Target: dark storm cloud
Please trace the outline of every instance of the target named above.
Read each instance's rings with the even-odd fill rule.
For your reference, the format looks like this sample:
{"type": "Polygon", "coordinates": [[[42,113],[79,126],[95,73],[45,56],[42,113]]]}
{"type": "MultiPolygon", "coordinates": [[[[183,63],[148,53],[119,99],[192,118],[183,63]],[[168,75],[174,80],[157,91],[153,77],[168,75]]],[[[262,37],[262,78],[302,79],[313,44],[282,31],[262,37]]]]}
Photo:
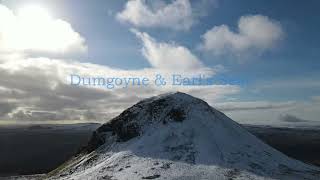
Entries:
{"type": "Polygon", "coordinates": [[[265,110],[276,109],[292,107],[296,105],[296,103],[294,102],[278,102],[280,103],[274,102],[262,102],[256,101],[258,102],[232,102],[219,104],[217,107],[220,110],[225,112],[232,111],[241,111],[260,110],[265,110]]]}
{"type": "Polygon", "coordinates": [[[284,122],[291,122],[289,123],[294,122],[308,122],[309,120],[302,119],[292,115],[287,114],[285,115],[280,116],[280,120],[284,122]]]}
{"type": "MultiPolygon", "coordinates": [[[[14,120],[27,121],[39,120],[43,121],[48,120],[95,120],[104,121],[110,119],[125,109],[142,99],[141,94],[147,97],[158,94],[157,90],[151,88],[147,89],[134,88],[130,89],[120,89],[116,91],[83,87],[71,86],[63,80],[68,76],[68,71],[81,73],[82,69],[81,65],[71,66],[73,64],[60,61],[51,61],[44,58],[43,64],[27,64],[20,68],[18,63],[10,66],[6,66],[0,63],[0,89],[1,101],[15,102],[14,103],[0,102],[0,117],[9,117],[14,120]]],[[[100,69],[95,67],[93,68],[88,68],[90,71],[100,69]]],[[[27,59],[21,63],[28,63],[27,59]]]]}
{"type": "Polygon", "coordinates": [[[0,117],[4,116],[13,111],[16,107],[16,105],[11,103],[5,102],[0,102],[0,117]]]}
{"type": "MultiPolygon", "coordinates": [[[[0,117],[10,115],[12,119],[19,120],[47,120],[82,119],[84,118],[97,119],[96,115],[92,114],[100,114],[95,111],[107,111],[110,106],[118,103],[118,108],[125,108],[120,105],[121,98],[119,102],[115,101],[116,96],[111,92],[98,89],[71,86],[62,81],[58,76],[59,70],[53,66],[29,66],[13,71],[14,67],[0,67],[0,87],[1,101],[12,101],[16,103],[0,102],[0,117]],[[17,107],[19,109],[13,112],[17,107]]],[[[111,113],[105,112],[106,116],[111,113]]],[[[100,119],[105,118],[102,115],[100,119]]]]}
{"type": "Polygon", "coordinates": [[[117,77],[143,76],[150,77],[154,76],[155,69],[145,69],[134,71],[115,69],[106,66],[102,66],[89,63],[81,63],[76,61],[58,60],[43,58],[26,58],[22,59],[17,59],[10,61],[0,62],[0,93],[1,97],[0,101],[9,102],[16,105],[9,110],[3,110],[2,117],[7,117],[4,119],[9,119],[25,121],[40,120],[82,120],[86,121],[91,120],[105,121],[112,118],[119,113],[142,99],[170,91],[181,91],[186,92],[198,97],[203,97],[210,100],[229,94],[237,93],[239,90],[239,86],[227,85],[221,85],[196,88],[177,89],[173,88],[159,88],[152,86],[146,88],[136,87],[132,87],[116,89],[112,89],[78,86],[73,86],[68,83],[68,77],[72,74],[76,74],[90,76],[102,76],[111,75],[117,77]]]}

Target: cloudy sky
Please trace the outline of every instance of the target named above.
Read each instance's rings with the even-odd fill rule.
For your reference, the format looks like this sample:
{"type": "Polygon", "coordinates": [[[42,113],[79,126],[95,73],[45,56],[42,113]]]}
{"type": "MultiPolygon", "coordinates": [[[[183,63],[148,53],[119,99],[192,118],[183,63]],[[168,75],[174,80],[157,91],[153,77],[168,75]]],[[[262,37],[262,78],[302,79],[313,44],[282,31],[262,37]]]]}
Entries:
{"type": "Polygon", "coordinates": [[[230,0],[114,0],[107,1],[101,0],[86,1],[82,0],[2,0],[0,6],[0,119],[2,123],[69,122],[104,122],[143,98],[171,91],[182,91],[204,99],[214,107],[224,112],[238,122],[252,124],[293,125],[313,125],[319,123],[320,101],[320,58],[319,33],[320,29],[318,8],[320,4],[317,0],[311,0],[307,2],[266,0],[257,1],[251,0],[234,1],[230,0]],[[85,76],[138,77],[143,76],[152,77],[157,73],[168,74],[178,73],[188,77],[200,74],[213,78],[215,83],[207,86],[179,87],[170,86],[162,87],[132,87],[124,89],[112,89],[71,86],[67,79],[72,73],[85,76]]]}

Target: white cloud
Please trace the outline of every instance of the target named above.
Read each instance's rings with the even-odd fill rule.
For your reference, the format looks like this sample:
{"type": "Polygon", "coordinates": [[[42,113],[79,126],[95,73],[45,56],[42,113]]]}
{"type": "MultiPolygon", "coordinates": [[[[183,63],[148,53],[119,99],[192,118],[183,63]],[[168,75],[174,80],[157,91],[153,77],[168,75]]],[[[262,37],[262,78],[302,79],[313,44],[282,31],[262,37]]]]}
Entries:
{"type": "Polygon", "coordinates": [[[43,53],[56,53],[60,54],[73,53],[81,53],[86,52],[87,48],[85,44],[85,40],[79,33],[75,31],[69,23],[60,19],[54,19],[43,9],[39,7],[24,7],[19,13],[15,14],[4,5],[0,5],[0,58],[4,58],[15,53],[32,53],[36,52],[43,53]]]}
{"type": "Polygon", "coordinates": [[[162,0],[158,0],[153,2],[153,8],[151,5],[147,4],[146,0],[131,0],[127,2],[123,11],[117,14],[117,19],[124,22],[128,22],[138,27],[160,27],[178,30],[188,30],[195,23],[195,19],[191,5],[190,0],[175,0],[171,3],[167,3],[162,0]]]}
{"type": "Polygon", "coordinates": [[[196,56],[190,52],[190,50],[184,47],[173,42],[172,43],[158,42],[153,38],[148,35],[148,34],[144,32],[140,32],[136,30],[132,30],[136,35],[143,43],[142,52],[145,58],[149,61],[150,65],[154,68],[165,70],[178,71],[184,71],[182,72],[191,71],[213,71],[208,68],[206,68],[196,56]]]}
{"type": "Polygon", "coordinates": [[[265,16],[259,15],[249,15],[247,16],[242,16],[238,23],[238,32],[234,32],[226,25],[216,26],[209,30],[202,36],[203,42],[200,47],[204,50],[212,53],[215,55],[220,55],[231,54],[236,56],[240,56],[249,53],[249,54],[254,53],[252,54],[260,53],[266,50],[273,48],[283,37],[284,33],[282,27],[280,23],[265,16]]]}

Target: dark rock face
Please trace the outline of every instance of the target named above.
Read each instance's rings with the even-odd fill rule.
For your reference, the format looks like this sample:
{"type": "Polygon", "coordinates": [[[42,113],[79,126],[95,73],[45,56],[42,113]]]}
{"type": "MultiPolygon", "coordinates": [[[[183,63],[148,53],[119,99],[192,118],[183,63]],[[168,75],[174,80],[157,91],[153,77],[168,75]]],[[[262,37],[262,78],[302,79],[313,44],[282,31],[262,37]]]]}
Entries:
{"type": "Polygon", "coordinates": [[[138,113],[134,111],[130,111],[130,109],[128,109],[115,118],[110,121],[110,123],[107,123],[100,128],[99,127],[98,132],[112,131],[113,136],[114,135],[117,135],[117,141],[121,142],[123,141],[127,141],[134,137],[139,136],[139,127],[137,123],[131,120],[135,119],[138,113]]]}
{"type": "Polygon", "coordinates": [[[168,108],[173,100],[171,96],[164,97],[166,98],[152,99],[152,98],[141,101],[123,112],[118,116],[114,118],[97,129],[93,134],[87,146],[81,152],[85,151],[87,153],[93,151],[105,143],[107,135],[110,136],[115,136],[117,142],[124,142],[136,137],[140,135],[143,124],[152,122],[153,121],[161,122],[167,125],[168,121],[177,122],[183,122],[186,118],[186,110],[181,106],[172,107],[172,109],[168,108]],[[140,118],[144,118],[144,122],[140,122],[140,118]],[[144,114],[139,114],[144,111],[144,114]]]}
{"type": "MultiPolygon", "coordinates": [[[[153,102],[148,106],[147,107],[147,112],[151,117],[152,118],[156,118],[159,114],[163,113],[164,109],[169,105],[168,101],[165,99],[161,99],[153,102]]],[[[137,104],[138,105],[143,103],[143,100],[142,102],[137,104]]]]}
{"type": "Polygon", "coordinates": [[[98,133],[96,132],[98,131],[94,131],[92,136],[91,137],[87,146],[81,149],[79,153],[86,152],[84,153],[89,153],[93,151],[97,148],[105,143],[105,137],[98,133]]]}
{"type": "Polygon", "coordinates": [[[155,179],[160,177],[160,175],[154,175],[150,176],[142,177],[142,179],[155,179]]]}
{"type": "Polygon", "coordinates": [[[177,109],[172,109],[168,114],[169,118],[177,122],[182,122],[184,119],[185,121],[186,115],[183,109],[181,108],[175,108],[177,109]]]}
{"type": "Polygon", "coordinates": [[[99,147],[105,143],[106,133],[108,133],[114,136],[117,136],[117,141],[120,142],[124,142],[138,136],[140,131],[139,127],[135,122],[131,121],[131,120],[135,118],[137,114],[135,112],[131,112],[130,109],[128,109],[115,118],[113,119],[109,122],[105,124],[104,124],[95,131],[94,132],[88,144],[84,149],[84,151],[88,153],[91,152],[99,147]]]}

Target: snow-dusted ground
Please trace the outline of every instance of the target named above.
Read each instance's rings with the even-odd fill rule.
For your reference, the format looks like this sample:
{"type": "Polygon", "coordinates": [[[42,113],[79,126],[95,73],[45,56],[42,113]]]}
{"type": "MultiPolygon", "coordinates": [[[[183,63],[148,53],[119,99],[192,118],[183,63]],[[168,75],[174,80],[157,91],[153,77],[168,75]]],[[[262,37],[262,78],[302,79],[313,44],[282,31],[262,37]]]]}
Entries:
{"type": "Polygon", "coordinates": [[[179,179],[183,180],[192,179],[280,179],[320,179],[320,170],[316,167],[291,159],[278,151],[260,141],[235,122],[203,101],[182,93],[173,93],[147,99],[126,110],[120,115],[98,129],[90,147],[97,147],[93,152],[81,155],[71,160],[49,175],[48,179],[117,179],[121,180],[150,179],[179,179]],[[104,144],[99,147],[96,142],[102,138],[104,144]]]}

